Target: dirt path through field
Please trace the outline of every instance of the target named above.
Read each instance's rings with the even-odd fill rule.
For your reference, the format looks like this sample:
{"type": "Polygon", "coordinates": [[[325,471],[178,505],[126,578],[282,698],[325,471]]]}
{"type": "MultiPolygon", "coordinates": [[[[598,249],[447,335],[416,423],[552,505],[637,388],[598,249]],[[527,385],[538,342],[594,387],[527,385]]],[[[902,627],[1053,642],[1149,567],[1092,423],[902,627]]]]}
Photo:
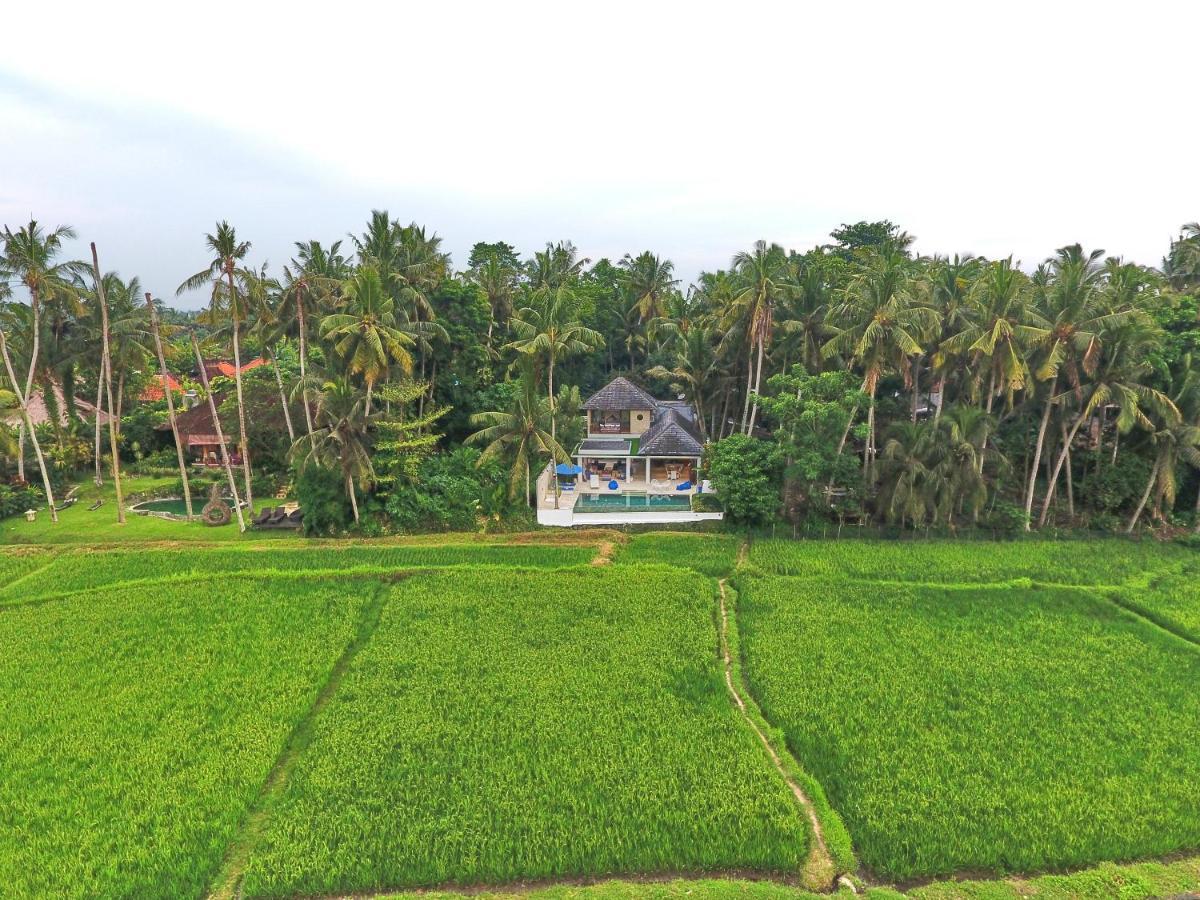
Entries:
{"type": "MultiPolygon", "coordinates": [[[[720,647],[723,660],[725,681],[730,696],[745,721],[756,735],[768,754],[779,775],[784,781],[810,822],[813,843],[803,871],[803,879],[807,887],[814,889],[828,889],[832,884],[837,871],[825,841],[821,823],[810,799],[788,772],[780,756],[765,733],[761,730],[748,708],[748,703],[735,684],[732,658],[729,646],[729,625],[727,604],[726,579],[718,580],[720,620],[720,647]]],[[[744,558],[745,543],[739,553],[739,564],[744,558]]]]}
{"type": "Polygon", "coordinates": [[[598,547],[597,554],[591,562],[591,566],[603,566],[612,563],[612,556],[616,548],[614,541],[601,541],[598,547]]]}

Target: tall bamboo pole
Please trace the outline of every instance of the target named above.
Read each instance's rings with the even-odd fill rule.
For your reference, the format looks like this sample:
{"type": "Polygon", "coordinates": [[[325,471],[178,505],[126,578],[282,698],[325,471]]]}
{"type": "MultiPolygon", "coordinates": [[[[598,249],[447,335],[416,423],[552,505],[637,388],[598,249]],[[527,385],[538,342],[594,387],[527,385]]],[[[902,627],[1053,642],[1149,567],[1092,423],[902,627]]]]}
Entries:
{"type": "Polygon", "coordinates": [[[231,463],[229,457],[214,398],[210,389],[209,382],[198,340],[193,330],[190,335],[193,348],[199,369],[202,385],[205,391],[219,445],[222,462],[226,473],[240,532],[244,533],[246,529],[231,463]]]}
{"type": "Polygon", "coordinates": [[[102,364],[110,419],[108,428],[112,468],[116,498],[118,524],[125,525],[125,513],[120,475],[120,470],[116,431],[112,417],[115,413],[112,389],[112,369],[109,338],[109,321],[101,271],[99,265],[96,245],[93,241],[90,245],[93,262],[93,268],[96,281],[97,296],[102,318],[102,364]]]}
{"type": "Polygon", "coordinates": [[[193,510],[185,457],[178,429],[172,392],[169,385],[169,376],[162,344],[157,310],[150,293],[146,292],[145,297],[149,311],[151,324],[167,406],[169,422],[177,449],[177,459],[181,477],[186,514],[189,523],[193,518],[193,510]]]}

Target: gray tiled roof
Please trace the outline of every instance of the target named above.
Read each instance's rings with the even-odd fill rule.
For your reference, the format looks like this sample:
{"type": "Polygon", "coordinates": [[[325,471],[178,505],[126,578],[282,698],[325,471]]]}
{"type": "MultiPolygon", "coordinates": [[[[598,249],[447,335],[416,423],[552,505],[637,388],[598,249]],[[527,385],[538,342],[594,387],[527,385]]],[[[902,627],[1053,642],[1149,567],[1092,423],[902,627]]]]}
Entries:
{"type": "Polygon", "coordinates": [[[650,394],[624,377],[618,376],[586,400],[582,405],[582,410],[621,410],[642,409],[651,410],[656,409],[659,404],[650,394]]]}
{"type": "Polygon", "coordinates": [[[688,417],[681,410],[671,407],[662,407],[658,411],[651,426],[642,436],[638,452],[638,456],[700,456],[704,453],[699,437],[695,432],[688,417]]]}

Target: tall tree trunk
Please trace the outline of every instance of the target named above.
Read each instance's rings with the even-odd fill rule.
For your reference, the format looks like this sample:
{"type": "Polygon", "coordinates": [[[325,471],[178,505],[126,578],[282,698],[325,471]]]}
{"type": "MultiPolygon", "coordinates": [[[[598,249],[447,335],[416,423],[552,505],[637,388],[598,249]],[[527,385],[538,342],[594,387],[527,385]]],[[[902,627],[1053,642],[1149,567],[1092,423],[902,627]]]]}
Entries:
{"type": "MultiPolygon", "coordinates": [[[[556,441],[556,419],[554,385],[554,353],[551,349],[548,367],[548,383],[549,405],[551,421],[551,438],[556,441]]],[[[551,467],[550,476],[554,497],[554,509],[560,509],[559,489],[555,467],[556,463],[552,452],[550,463],[551,467]]]]}
{"type": "Polygon", "coordinates": [[[113,478],[116,498],[118,524],[125,525],[125,514],[120,474],[120,463],[117,442],[116,423],[119,419],[119,409],[115,420],[113,416],[114,405],[112,389],[112,361],[109,334],[109,320],[102,276],[95,242],[90,245],[96,282],[97,295],[102,321],[102,363],[104,370],[105,389],[110,418],[108,428],[113,478]]]}
{"type": "Polygon", "coordinates": [[[59,522],[55,507],[53,493],[41,448],[28,411],[28,395],[23,393],[13,368],[4,331],[0,328],[0,346],[6,371],[19,404],[24,428],[29,434],[41,475],[49,511],[53,522],[59,522]]]}
{"type": "Polygon", "coordinates": [[[1132,533],[1136,526],[1144,510],[1156,482],[1161,463],[1161,460],[1156,458],[1148,482],[1137,506],[1130,520],[1126,529],[1126,533],[1132,533]]]}
{"type": "Polygon", "coordinates": [[[281,400],[282,408],[286,427],[289,437],[289,444],[294,443],[296,439],[288,402],[277,358],[273,350],[268,349],[264,345],[264,352],[267,352],[270,357],[276,380],[281,400]]]}
{"type": "MultiPolygon", "coordinates": [[[[990,418],[992,412],[995,389],[995,373],[994,370],[990,373],[988,395],[986,401],[985,411],[990,418]]],[[[984,455],[987,448],[990,435],[990,431],[985,433],[980,446],[977,461],[977,472],[982,475],[984,463],[984,455]]],[[[938,404],[938,416],[940,416],[942,403],[938,404]]],[[[941,398],[944,399],[944,393],[941,398]]]]}
{"type": "Polygon", "coordinates": [[[349,473],[346,477],[346,485],[349,498],[351,503],[354,520],[357,525],[360,521],[360,516],[353,480],[349,473]]]}
{"type": "Polygon", "coordinates": [[[240,357],[240,342],[239,338],[240,324],[232,269],[227,269],[232,317],[232,343],[234,358],[236,394],[239,424],[239,446],[241,454],[245,488],[246,501],[249,508],[253,509],[252,477],[251,462],[247,436],[240,357]]]}
{"type": "MultiPolygon", "coordinates": [[[[851,412],[839,442],[835,456],[835,460],[839,459],[842,454],[858,410],[857,402],[851,412]]],[[[832,477],[826,485],[825,494],[827,501],[831,501],[834,483],[832,477]]]]}
{"type": "Polygon", "coordinates": [[[299,360],[302,391],[302,401],[304,409],[307,432],[311,442],[313,433],[313,424],[308,391],[308,384],[306,379],[307,371],[307,351],[306,316],[301,292],[297,291],[297,307],[299,338],[299,360]]]}
{"type": "MultiPolygon", "coordinates": [[[[937,392],[938,394],[938,402],[935,411],[934,419],[935,423],[939,422],[946,404],[946,399],[945,392],[947,379],[945,373],[939,376],[937,392]]],[[[990,413],[990,397],[989,395],[988,408],[990,413]]]]}
{"type": "Polygon", "coordinates": [[[872,383],[869,397],[866,445],[864,449],[864,476],[869,483],[873,474],[873,464],[876,453],[876,434],[875,419],[876,403],[877,381],[872,383]]]}
{"type": "Polygon", "coordinates": [[[1038,470],[1044,446],[1045,436],[1056,390],[1058,378],[1057,373],[1051,384],[1046,400],[1035,446],[1035,452],[1029,472],[1029,481],[1026,491],[1025,501],[1026,525],[1026,531],[1031,529],[1032,508],[1038,470]]]}
{"type": "Polygon", "coordinates": [[[22,418],[18,426],[18,480],[23,484],[27,483],[25,468],[25,447],[26,419],[22,418]]]}
{"type": "Polygon", "coordinates": [[[912,360],[910,367],[912,382],[910,420],[914,425],[917,421],[919,396],[920,368],[920,357],[919,355],[912,360]]]}
{"type": "Polygon", "coordinates": [[[1053,499],[1058,479],[1064,464],[1069,454],[1071,444],[1084,418],[1085,414],[1081,411],[1077,416],[1070,430],[1064,437],[1064,443],[1058,454],[1047,488],[1038,524],[1039,528],[1043,527],[1047,520],[1051,503],[1053,499]]]}
{"type": "Polygon", "coordinates": [[[743,409],[743,414],[740,425],[740,430],[745,431],[749,416],[750,399],[753,375],[754,357],[752,350],[747,355],[747,368],[746,385],[743,409]]]}
{"type": "Polygon", "coordinates": [[[169,374],[162,345],[160,327],[156,308],[150,293],[146,291],[145,296],[149,312],[151,325],[167,407],[169,421],[177,452],[177,462],[179,468],[184,498],[186,515],[189,522],[194,518],[190,487],[185,455],[178,428],[173,395],[169,385],[169,374]]]}
{"type": "Polygon", "coordinates": [[[765,339],[760,339],[758,343],[756,372],[755,376],[754,397],[751,407],[750,417],[746,431],[747,436],[752,433],[756,419],[758,407],[758,397],[761,391],[761,380],[763,363],[765,339]]]}
{"type": "Polygon", "coordinates": [[[238,496],[236,482],[217,408],[210,386],[199,344],[194,332],[191,332],[191,340],[199,368],[202,385],[204,389],[212,418],[215,432],[218,440],[221,459],[226,475],[240,532],[244,534],[246,527],[240,501],[238,496]]]}
{"type": "Polygon", "coordinates": [[[102,470],[101,431],[101,415],[103,408],[104,372],[102,363],[97,379],[97,390],[94,411],[94,482],[97,487],[102,486],[103,482],[102,470]]]}
{"type": "MultiPolygon", "coordinates": [[[[1073,484],[1073,464],[1070,446],[1070,442],[1066,440],[1065,447],[1066,456],[1065,469],[1069,517],[1073,520],[1075,515],[1073,484]]],[[[1065,422],[1063,427],[1065,431],[1065,422]]]]}

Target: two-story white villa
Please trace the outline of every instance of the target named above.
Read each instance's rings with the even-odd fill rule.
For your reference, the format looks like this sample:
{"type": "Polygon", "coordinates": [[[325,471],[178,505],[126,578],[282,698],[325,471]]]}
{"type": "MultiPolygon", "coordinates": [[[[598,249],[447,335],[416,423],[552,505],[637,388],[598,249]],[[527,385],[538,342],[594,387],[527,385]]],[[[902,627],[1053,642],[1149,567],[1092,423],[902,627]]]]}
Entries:
{"type": "Polygon", "coordinates": [[[615,524],[637,522],[669,523],[721,518],[721,513],[693,511],[691,496],[701,490],[698,474],[704,448],[691,404],[677,400],[659,400],[624,377],[616,377],[581,405],[586,417],[586,436],[573,452],[574,466],[562,464],[555,469],[549,466],[539,481],[538,520],[548,525],[615,524]]]}
{"type": "Polygon", "coordinates": [[[587,416],[587,436],[575,451],[576,462],[583,470],[581,477],[590,487],[607,489],[615,479],[619,489],[675,489],[687,483],[694,490],[703,448],[691,405],[681,401],[659,401],[625,377],[617,377],[586,400],[582,407],[587,416]]]}

